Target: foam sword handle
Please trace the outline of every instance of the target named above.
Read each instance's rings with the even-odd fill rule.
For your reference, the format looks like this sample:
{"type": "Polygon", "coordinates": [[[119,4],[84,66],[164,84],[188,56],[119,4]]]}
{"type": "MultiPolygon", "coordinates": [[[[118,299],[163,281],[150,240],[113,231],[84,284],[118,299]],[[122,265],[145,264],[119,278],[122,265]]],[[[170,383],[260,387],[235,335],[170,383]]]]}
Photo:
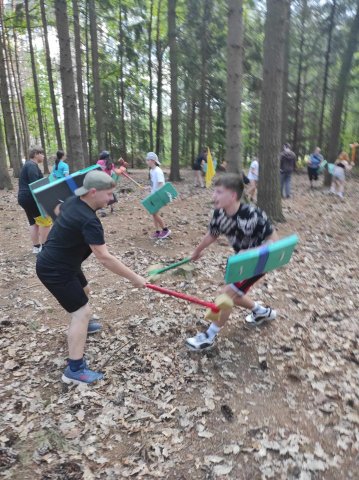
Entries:
{"type": "Polygon", "coordinates": [[[149,271],[149,275],[155,275],[160,274],[167,271],[172,269],[177,268],[177,267],[190,262],[192,258],[188,257],[178,262],[174,263],[162,268],[158,269],[154,269],[149,271]]]}
{"type": "Polygon", "coordinates": [[[215,313],[220,312],[220,308],[215,305],[215,303],[205,301],[193,296],[189,295],[179,292],[167,289],[150,283],[145,284],[146,287],[161,293],[164,294],[185,300],[191,303],[197,304],[211,309],[215,313]]]}

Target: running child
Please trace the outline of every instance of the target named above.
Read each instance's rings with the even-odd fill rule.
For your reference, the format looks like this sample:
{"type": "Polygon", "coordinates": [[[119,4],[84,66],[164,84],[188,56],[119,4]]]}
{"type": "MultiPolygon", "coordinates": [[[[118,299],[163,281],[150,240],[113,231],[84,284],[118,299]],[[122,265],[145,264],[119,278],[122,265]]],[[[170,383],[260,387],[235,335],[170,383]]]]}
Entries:
{"type": "MultiPolygon", "coordinates": [[[[225,235],[236,253],[242,250],[251,249],[277,240],[278,238],[274,228],[264,212],[254,205],[244,204],[240,201],[244,187],[241,175],[233,174],[224,174],[215,181],[213,197],[215,210],[209,225],[208,231],[192,254],[191,260],[196,261],[201,255],[203,250],[216,241],[221,234],[225,235]]],[[[265,274],[261,274],[243,281],[225,286],[222,292],[229,295],[233,300],[235,305],[248,309],[251,313],[246,318],[246,322],[252,326],[258,326],[264,322],[276,319],[276,311],[268,307],[263,307],[251,299],[246,292],[265,274]]],[[[186,346],[195,351],[207,350],[213,346],[216,336],[229,319],[231,309],[222,310],[218,321],[212,322],[207,331],[199,333],[194,337],[186,339],[186,346]]]]}
{"type": "MultiPolygon", "coordinates": [[[[151,194],[155,192],[165,184],[165,180],[163,170],[159,167],[160,163],[157,155],[153,152],[149,152],[146,156],[146,162],[150,169],[151,190],[151,194]]],[[[166,227],[158,211],[154,214],[152,214],[153,219],[156,230],[151,238],[158,239],[162,239],[166,238],[171,234],[171,230],[166,227]]]]}
{"type": "Polygon", "coordinates": [[[69,167],[67,163],[65,162],[66,158],[65,152],[61,150],[58,150],[56,154],[56,158],[54,166],[52,170],[52,176],[56,179],[60,179],[65,177],[69,175],[69,167]]]}
{"type": "Polygon", "coordinates": [[[344,197],[344,192],[346,173],[348,171],[352,168],[351,164],[349,162],[349,158],[347,152],[341,152],[338,159],[335,161],[334,168],[332,175],[332,181],[331,185],[330,192],[335,194],[342,198],[344,197]]]}
{"type": "Polygon", "coordinates": [[[254,201],[255,199],[256,194],[259,175],[259,164],[258,160],[255,156],[253,160],[251,163],[247,177],[249,181],[249,185],[247,191],[249,197],[251,201],[254,201]]]}

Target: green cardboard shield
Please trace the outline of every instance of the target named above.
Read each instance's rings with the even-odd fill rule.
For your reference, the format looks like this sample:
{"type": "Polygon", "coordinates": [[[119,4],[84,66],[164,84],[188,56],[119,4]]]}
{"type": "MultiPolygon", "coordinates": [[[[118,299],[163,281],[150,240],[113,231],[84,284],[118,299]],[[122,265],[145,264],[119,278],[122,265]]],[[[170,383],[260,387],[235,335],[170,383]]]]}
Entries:
{"type": "Polygon", "coordinates": [[[275,242],[250,250],[241,252],[235,255],[229,257],[227,264],[225,275],[225,282],[226,284],[239,282],[281,267],[289,262],[295,247],[299,240],[298,235],[291,235],[275,242]]]}
{"type": "Polygon", "coordinates": [[[151,215],[157,212],[163,207],[174,200],[178,195],[178,194],[173,185],[169,182],[163,185],[160,189],[146,197],[141,203],[151,215]]]}

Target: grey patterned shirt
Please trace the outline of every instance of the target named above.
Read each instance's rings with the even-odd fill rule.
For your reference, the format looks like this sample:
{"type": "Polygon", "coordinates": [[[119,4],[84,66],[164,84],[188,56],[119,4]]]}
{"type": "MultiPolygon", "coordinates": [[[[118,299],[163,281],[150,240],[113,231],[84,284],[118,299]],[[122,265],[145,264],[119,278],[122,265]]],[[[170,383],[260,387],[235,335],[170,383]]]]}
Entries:
{"type": "Polygon", "coordinates": [[[247,204],[241,204],[237,212],[232,216],[227,215],[223,209],[215,210],[209,225],[209,231],[212,236],[216,237],[223,233],[226,237],[236,253],[244,249],[254,248],[260,246],[273,233],[274,229],[265,212],[255,206],[247,204]]]}

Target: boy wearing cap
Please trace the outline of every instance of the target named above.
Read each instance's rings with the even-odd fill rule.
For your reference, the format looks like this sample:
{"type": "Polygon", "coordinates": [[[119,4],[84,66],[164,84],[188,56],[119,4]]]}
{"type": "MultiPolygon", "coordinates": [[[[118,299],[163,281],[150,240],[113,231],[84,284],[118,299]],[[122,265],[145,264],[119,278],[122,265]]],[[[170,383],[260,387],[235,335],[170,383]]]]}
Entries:
{"type": "MultiPolygon", "coordinates": [[[[157,191],[161,187],[165,184],[165,180],[163,172],[159,166],[160,162],[157,155],[153,152],[148,152],[146,156],[146,162],[150,169],[151,189],[151,194],[157,191]]],[[[158,211],[154,214],[152,214],[153,219],[156,230],[152,237],[154,239],[163,239],[168,237],[172,233],[165,225],[158,211]]]]}
{"type": "Polygon", "coordinates": [[[75,190],[75,195],[67,199],[60,207],[59,215],[43,249],[37,258],[36,271],[39,278],[44,285],[55,297],[64,309],[71,314],[71,319],[68,334],[68,346],[69,352],[68,365],[61,379],[66,383],[92,383],[102,378],[103,374],[89,369],[84,358],[84,351],[91,315],[91,310],[88,303],[89,287],[81,268],[82,262],[93,252],[99,262],[109,270],[129,280],[136,287],[143,287],[146,280],[131,270],[115,257],[109,253],[105,242],[102,224],[97,216],[96,211],[106,206],[113,197],[115,182],[110,176],[103,172],[97,171],[91,171],[85,176],[83,186],[75,190]]]}

